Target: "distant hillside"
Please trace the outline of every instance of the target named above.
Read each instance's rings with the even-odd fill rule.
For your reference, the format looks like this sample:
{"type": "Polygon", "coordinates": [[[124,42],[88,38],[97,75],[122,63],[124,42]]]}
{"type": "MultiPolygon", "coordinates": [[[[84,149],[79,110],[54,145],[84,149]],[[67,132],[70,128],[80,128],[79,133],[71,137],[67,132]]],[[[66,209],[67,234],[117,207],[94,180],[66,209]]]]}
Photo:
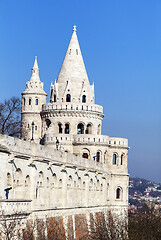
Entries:
{"type": "Polygon", "coordinates": [[[140,178],[130,178],[129,185],[129,193],[130,195],[134,195],[137,191],[138,194],[144,195],[148,192],[150,196],[161,196],[161,184],[157,183],[155,183],[155,182],[140,178]]]}

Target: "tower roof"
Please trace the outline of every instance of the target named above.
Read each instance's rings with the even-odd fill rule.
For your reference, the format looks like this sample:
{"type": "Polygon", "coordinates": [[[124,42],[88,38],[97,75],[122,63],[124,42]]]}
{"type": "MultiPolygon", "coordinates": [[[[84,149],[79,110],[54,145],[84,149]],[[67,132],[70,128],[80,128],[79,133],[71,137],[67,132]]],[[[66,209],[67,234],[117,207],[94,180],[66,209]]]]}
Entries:
{"type": "Polygon", "coordinates": [[[89,82],[83,59],[80,48],[76,32],[76,26],[74,26],[72,35],[67,51],[62,65],[57,79],[57,83],[65,83],[68,81],[80,83],[85,82],[88,84],[89,84],[89,82]]]}
{"type": "Polygon", "coordinates": [[[37,60],[37,56],[35,56],[35,59],[34,64],[32,70],[32,74],[30,79],[31,80],[26,83],[26,88],[24,92],[22,93],[25,94],[38,94],[47,95],[43,89],[43,84],[40,80],[39,74],[39,70],[37,60]]]}

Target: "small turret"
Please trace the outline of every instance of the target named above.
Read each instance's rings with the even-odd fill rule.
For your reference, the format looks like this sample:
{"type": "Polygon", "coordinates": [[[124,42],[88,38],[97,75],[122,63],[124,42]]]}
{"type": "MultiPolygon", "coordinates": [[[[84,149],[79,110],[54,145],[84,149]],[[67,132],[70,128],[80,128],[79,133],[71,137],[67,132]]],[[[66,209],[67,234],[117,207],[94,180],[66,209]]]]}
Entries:
{"type": "Polygon", "coordinates": [[[34,64],[32,70],[32,74],[30,79],[31,80],[26,83],[26,88],[24,92],[22,94],[22,108],[21,119],[22,123],[21,138],[25,139],[26,140],[34,140],[34,141],[39,143],[39,142],[41,138],[41,118],[40,113],[42,110],[42,105],[47,102],[46,101],[46,97],[47,95],[43,89],[43,83],[40,81],[38,64],[37,62],[37,58],[35,55],[35,59],[34,64]]]}

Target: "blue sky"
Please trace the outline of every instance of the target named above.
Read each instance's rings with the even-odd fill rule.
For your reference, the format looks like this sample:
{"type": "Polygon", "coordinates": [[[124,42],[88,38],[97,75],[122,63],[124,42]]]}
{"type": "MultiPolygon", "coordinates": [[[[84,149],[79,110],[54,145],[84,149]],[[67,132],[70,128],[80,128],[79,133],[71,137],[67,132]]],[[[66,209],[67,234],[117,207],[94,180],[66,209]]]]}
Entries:
{"type": "Polygon", "coordinates": [[[0,31],[1,35],[0,42],[0,102],[14,95],[19,96],[21,92],[25,89],[25,83],[30,79],[34,56],[38,55],[38,62],[40,70],[40,77],[44,84],[45,90],[49,95],[50,82],[57,78],[72,32],[73,25],[77,25],[77,32],[88,75],[91,83],[95,82],[95,87],[96,103],[104,106],[104,111],[105,117],[103,123],[103,133],[111,136],[124,137],[129,138],[129,172],[131,176],[137,176],[161,182],[161,67],[161,0],[137,0],[133,1],[125,0],[78,0],[61,0],[57,1],[53,0],[13,0],[0,0],[0,31]]]}

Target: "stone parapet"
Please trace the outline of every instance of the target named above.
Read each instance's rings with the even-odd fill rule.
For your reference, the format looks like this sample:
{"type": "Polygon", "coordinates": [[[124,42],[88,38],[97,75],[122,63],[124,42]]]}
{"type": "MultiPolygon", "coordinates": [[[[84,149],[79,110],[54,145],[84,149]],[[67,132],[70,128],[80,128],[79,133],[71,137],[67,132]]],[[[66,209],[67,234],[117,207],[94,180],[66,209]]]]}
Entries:
{"type": "Polygon", "coordinates": [[[50,111],[55,110],[60,110],[58,111],[62,110],[73,111],[79,110],[78,111],[84,110],[82,111],[97,112],[103,114],[103,107],[99,105],[95,104],[89,104],[91,105],[87,104],[83,103],[84,104],[79,103],[81,104],[70,103],[66,102],[67,103],[59,103],[55,102],[53,103],[49,103],[43,104],[42,108],[42,112],[50,111]]]}
{"type": "Polygon", "coordinates": [[[47,133],[45,139],[45,143],[48,144],[55,144],[56,140],[58,139],[60,144],[66,145],[64,144],[82,145],[86,144],[91,145],[96,145],[114,147],[129,148],[128,145],[128,139],[123,138],[119,138],[111,137],[105,135],[101,135],[83,134],[79,134],[75,135],[69,134],[71,135],[63,134],[62,133],[62,137],[60,134],[51,134],[47,133]]]}
{"type": "Polygon", "coordinates": [[[0,200],[0,213],[2,216],[5,215],[27,215],[31,214],[31,200],[24,200],[26,199],[22,200],[17,200],[12,199],[8,200],[0,200]]]}

